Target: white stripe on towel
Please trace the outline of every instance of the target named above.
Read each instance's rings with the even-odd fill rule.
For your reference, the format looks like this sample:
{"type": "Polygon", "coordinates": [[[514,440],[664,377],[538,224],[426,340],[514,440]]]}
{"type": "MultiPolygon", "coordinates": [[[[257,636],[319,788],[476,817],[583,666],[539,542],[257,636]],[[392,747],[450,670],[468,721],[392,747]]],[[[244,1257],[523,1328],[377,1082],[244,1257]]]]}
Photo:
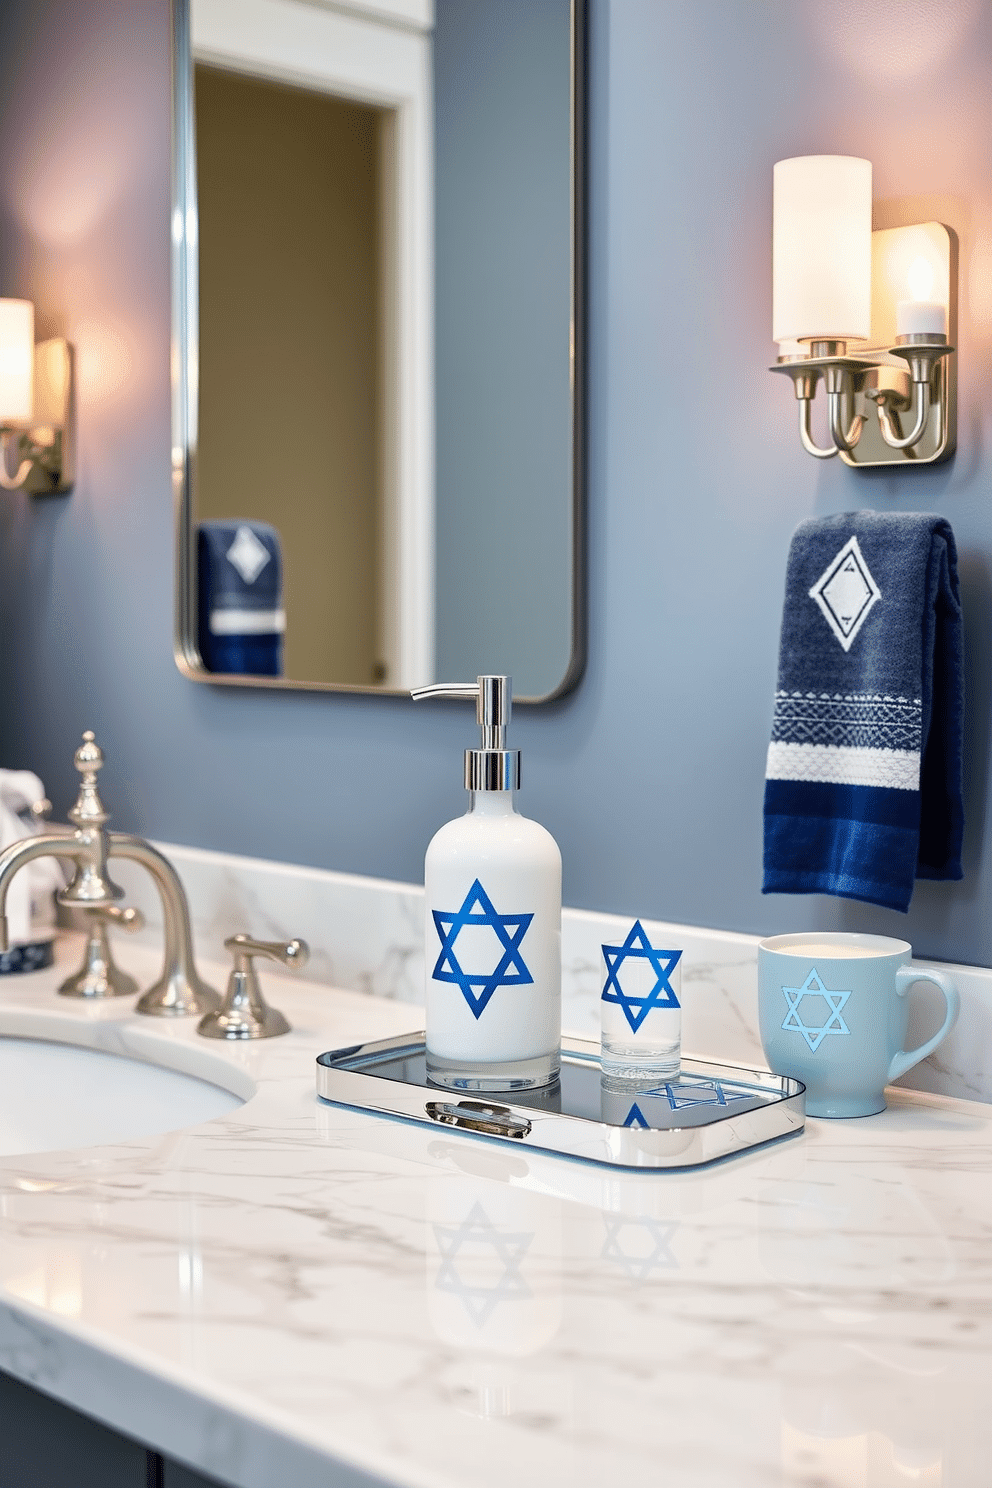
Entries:
{"type": "Polygon", "coordinates": [[[254,635],[284,633],[286,626],[285,610],[221,609],[211,611],[209,619],[209,628],[213,635],[254,635]]]}
{"type": "Polygon", "coordinates": [[[768,748],[766,778],[801,781],[835,783],[913,790],[919,790],[920,753],[915,751],[804,744],[773,741],[768,748]]]}

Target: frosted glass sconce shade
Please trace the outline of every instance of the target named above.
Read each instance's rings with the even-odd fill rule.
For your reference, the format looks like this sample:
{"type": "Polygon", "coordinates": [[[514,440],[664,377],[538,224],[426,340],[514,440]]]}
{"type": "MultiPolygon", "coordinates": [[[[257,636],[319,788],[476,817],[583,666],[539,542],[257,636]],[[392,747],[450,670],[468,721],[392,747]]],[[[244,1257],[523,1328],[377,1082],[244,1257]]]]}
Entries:
{"type": "Polygon", "coordinates": [[[832,341],[866,340],[870,337],[872,242],[872,166],[867,159],[828,155],[790,158],[774,165],[773,201],[773,340],[832,341]]]}
{"type": "Polygon", "coordinates": [[[33,412],[34,315],[34,306],[30,301],[15,299],[0,299],[0,425],[22,425],[30,422],[33,412]]]}
{"type": "Polygon", "coordinates": [[[28,300],[0,298],[0,488],[8,490],[23,489],[32,494],[60,494],[72,489],[74,477],[73,400],[73,353],[67,341],[59,337],[34,345],[34,304],[28,300]]]}

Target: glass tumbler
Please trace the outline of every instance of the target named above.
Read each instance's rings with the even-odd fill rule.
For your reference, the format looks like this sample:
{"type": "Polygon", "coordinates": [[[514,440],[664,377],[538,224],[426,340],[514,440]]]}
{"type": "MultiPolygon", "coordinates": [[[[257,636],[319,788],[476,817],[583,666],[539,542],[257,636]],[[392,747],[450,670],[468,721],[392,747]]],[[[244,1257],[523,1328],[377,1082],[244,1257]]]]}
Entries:
{"type": "Polygon", "coordinates": [[[682,950],[654,948],[638,919],[621,944],[602,944],[601,973],[601,1064],[604,1078],[647,1087],[679,1075],[681,1053],[681,972],[682,950]]]}

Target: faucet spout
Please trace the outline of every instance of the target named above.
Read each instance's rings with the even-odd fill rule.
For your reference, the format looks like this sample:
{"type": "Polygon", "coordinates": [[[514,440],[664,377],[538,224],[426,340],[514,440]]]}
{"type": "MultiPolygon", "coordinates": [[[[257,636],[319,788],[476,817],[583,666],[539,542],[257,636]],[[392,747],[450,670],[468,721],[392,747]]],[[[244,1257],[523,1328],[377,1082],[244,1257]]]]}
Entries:
{"type": "Polygon", "coordinates": [[[200,1016],[220,1006],[220,995],[200,978],[194,963],[191,926],[187,899],[180,878],[167,858],[142,837],[112,832],[108,834],[108,856],[137,862],[147,870],[155,882],[163,905],[164,965],[161,977],[137,1002],[137,1012],[156,1016],[200,1016]]]}
{"type": "Polygon", "coordinates": [[[17,872],[29,862],[40,857],[59,856],[72,859],[79,865],[91,865],[93,860],[90,845],[80,842],[70,830],[47,832],[38,836],[26,838],[12,843],[0,853],[0,953],[9,950],[6,910],[6,901],[10,883],[17,872]]]}

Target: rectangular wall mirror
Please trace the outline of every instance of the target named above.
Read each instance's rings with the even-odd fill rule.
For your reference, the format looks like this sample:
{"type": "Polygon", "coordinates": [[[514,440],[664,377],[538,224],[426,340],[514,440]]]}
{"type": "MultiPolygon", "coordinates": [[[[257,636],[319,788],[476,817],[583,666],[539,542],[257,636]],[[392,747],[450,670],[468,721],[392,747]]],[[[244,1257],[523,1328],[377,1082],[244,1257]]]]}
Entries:
{"type": "Polygon", "coordinates": [[[583,326],[585,0],[232,0],[173,0],[174,76],[173,329],[173,477],[177,515],[176,659],[187,677],[216,684],[392,693],[423,683],[508,672],[520,701],[544,701],[573,687],[584,665],[583,326]]]}

